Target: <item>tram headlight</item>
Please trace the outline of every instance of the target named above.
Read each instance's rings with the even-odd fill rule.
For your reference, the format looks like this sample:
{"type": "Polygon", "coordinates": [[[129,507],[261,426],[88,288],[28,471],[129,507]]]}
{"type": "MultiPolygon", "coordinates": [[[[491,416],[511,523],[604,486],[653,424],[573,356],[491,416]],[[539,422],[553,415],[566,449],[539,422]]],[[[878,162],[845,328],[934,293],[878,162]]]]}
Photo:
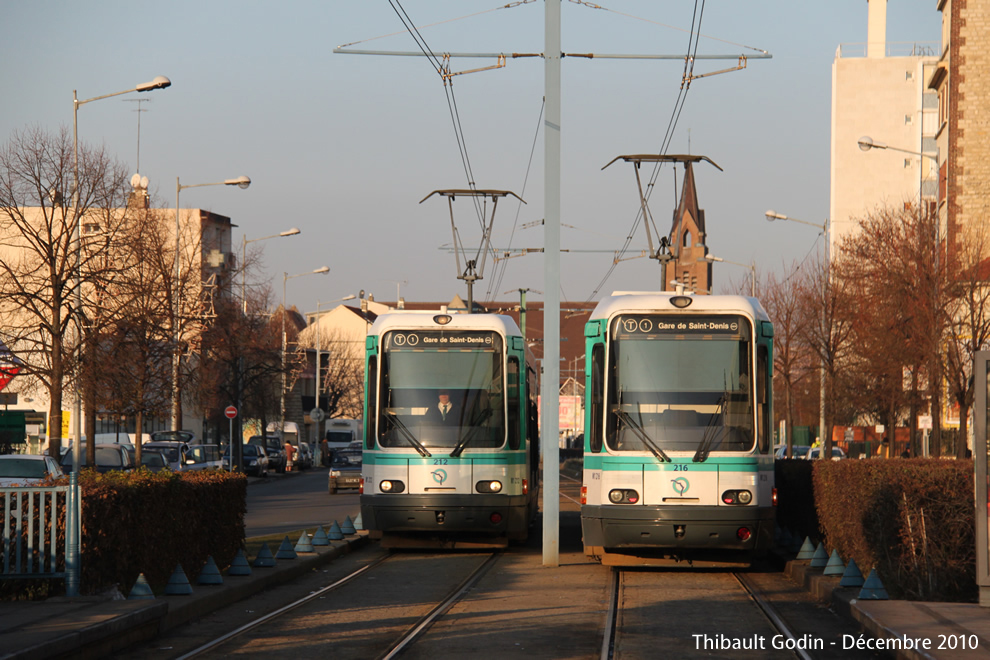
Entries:
{"type": "Polygon", "coordinates": [[[479,481],[476,485],[476,491],[479,493],[499,493],[502,489],[502,482],[495,480],[490,481],[479,481]]]}
{"type": "Polygon", "coordinates": [[[722,495],[722,500],[724,504],[731,505],[747,505],[752,502],[753,496],[751,492],[747,490],[727,490],[722,495]]]}
{"type": "Polygon", "coordinates": [[[399,493],[403,492],[405,488],[403,482],[396,480],[383,480],[379,485],[379,490],[384,493],[399,493]]]}
{"type": "Polygon", "coordinates": [[[639,502],[639,496],[638,492],[632,489],[614,489],[610,491],[608,496],[611,503],[616,504],[635,504],[639,502]]]}

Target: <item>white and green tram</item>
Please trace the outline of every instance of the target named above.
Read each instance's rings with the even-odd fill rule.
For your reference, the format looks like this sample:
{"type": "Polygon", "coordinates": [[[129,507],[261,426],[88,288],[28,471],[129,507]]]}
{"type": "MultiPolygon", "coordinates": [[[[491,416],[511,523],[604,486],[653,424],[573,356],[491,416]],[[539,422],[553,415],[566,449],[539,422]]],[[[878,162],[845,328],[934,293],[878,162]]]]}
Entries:
{"type": "Polygon", "coordinates": [[[361,509],[364,526],[386,547],[505,547],[509,541],[525,540],[538,507],[539,451],[535,378],[531,355],[515,322],[508,316],[489,314],[451,314],[440,312],[398,311],[378,316],[366,338],[365,420],[361,509]]]}
{"type": "Polygon", "coordinates": [[[772,545],[776,499],[772,445],[772,404],[773,326],[758,300],[749,297],[615,292],[597,305],[586,326],[586,415],[581,518],[585,554],[609,565],[661,564],[676,561],[732,563],[763,554],[772,545]]]}

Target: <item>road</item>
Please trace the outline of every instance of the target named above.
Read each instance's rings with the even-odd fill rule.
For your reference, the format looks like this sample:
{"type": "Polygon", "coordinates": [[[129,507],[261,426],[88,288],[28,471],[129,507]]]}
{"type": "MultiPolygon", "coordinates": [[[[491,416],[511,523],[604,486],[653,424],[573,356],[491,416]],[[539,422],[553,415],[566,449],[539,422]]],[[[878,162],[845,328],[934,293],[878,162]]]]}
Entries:
{"type": "MultiPolygon", "coordinates": [[[[251,537],[288,533],[321,524],[326,531],[335,520],[342,524],[348,514],[353,520],[359,513],[359,495],[357,491],[342,491],[332,496],[327,493],[328,470],[324,468],[315,468],[295,474],[275,475],[252,483],[247,490],[247,513],[245,518],[246,536],[251,537]]],[[[293,544],[299,539],[291,538],[293,544]]]]}

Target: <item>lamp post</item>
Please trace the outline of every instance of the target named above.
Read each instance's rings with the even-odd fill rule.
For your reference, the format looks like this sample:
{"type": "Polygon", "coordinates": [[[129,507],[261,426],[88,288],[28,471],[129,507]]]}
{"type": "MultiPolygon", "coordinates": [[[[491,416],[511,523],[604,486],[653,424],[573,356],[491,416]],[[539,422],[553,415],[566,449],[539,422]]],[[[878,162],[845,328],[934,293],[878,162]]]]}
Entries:
{"type": "MultiPolygon", "coordinates": [[[[320,310],[323,305],[327,305],[355,299],[357,296],[350,294],[339,299],[323,302],[317,301],[316,320],[315,319],[316,333],[316,356],[315,365],[316,387],[316,408],[320,409],[321,405],[320,401],[322,392],[321,355],[321,343],[320,310]]],[[[315,461],[317,465],[321,465],[322,453],[320,445],[320,422],[317,422],[316,432],[315,453],[315,461]]]]}
{"type": "Polygon", "coordinates": [[[292,228],[278,234],[254,239],[247,239],[246,235],[242,236],[242,259],[241,263],[242,275],[242,311],[246,316],[247,312],[246,287],[246,248],[249,243],[267,240],[280,237],[286,237],[300,234],[302,232],[297,228],[292,228]]]}
{"type": "MultiPolygon", "coordinates": [[[[77,481],[81,455],[81,418],[82,414],[80,380],[77,374],[72,422],[74,435],[72,458],[73,469],[70,478],[70,512],[67,524],[68,549],[67,554],[67,575],[66,592],[68,596],[78,596],[79,582],[79,493],[77,481]]],[[[82,215],[79,211],[80,198],[79,191],[78,125],[78,108],[87,103],[134,92],[146,92],[169,87],[172,83],[166,76],[157,76],[152,81],[141,83],[130,89],[81,100],[77,99],[77,90],[73,90],[73,180],[72,199],[76,240],[76,261],[77,281],[75,298],[78,314],[82,309],[82,215]]],[[[82,351],[82,332],[80,323],[80,339],[76,351],[80,359],[82,351]]]]}
{"type": "MultiPolygon", "coordinates": [[[[825,302],[826,285],[830,277],[830,248],[829,221],[827,217],[823,224],[816,223],[794,218],[778,213],[773,210],[768,210],[765,214],[766,219],[771,222],[778,220],[794,222],[822,229],[824,238],[825,281],[823,282],[822,337],[824,343],[827,332],[827,306],[825,302]]],[[[823,446],[819,454],[821,458],[826,458],[825,444],[827,444],[824,437],[825,429],[826,377],[825,372],[826,362],[823,357],[820,373],[820,406],[819,429],[823,446]]],[[[787,441],[787,458],[792,457],[792,442],[789,428],[787,441]]],[[[826,342],[823,352],[827,352],[830,348],[826,342]]]]}
{"type": "Polygon", "coordinates": [[[242,189],[248,188],[252,180],[246,175],[220,182],[182,185],[178,176],[176,182],[175,233],[174,276],[173,293],[174,301],[172,334],[173,344],[173,371],[171,417],[171,430],[176,431],[180,430],[181,389],[179,383],[180,362],[179,335],[180,299],[179,293],[180,283],[180,194],[183,189],[220,185],[237,186],[242,189]]]}
{"type": "MultiPolygon", "coordinates": [[[[287,383],[286,362],[286,332],[285,328],[286,308],[286,284],[289,279],[314,274],[325,274],[329,272],[329,267],[324,266],[309,272],[294,275],[290,275],[286,272],[283,273],[283,285],[281,331],[281,365],[282,377],[280,403],[280,429],[283,434],[282,438],[284,441],[285,421],[285,400],[287,383]]],[[[264,435],[265,431],[263,428],[262,432],[264,435]]]]}
{"type": "Polygon", "coordinates": [[[723,259],[710,254],[698,258],[698,262],[706,262],[711,263],[718,262],[730,264],[749,269],[751,272],[751,296],[755,298],[756,282],[756,271],[755,264],[746,264],[723,259]]]}

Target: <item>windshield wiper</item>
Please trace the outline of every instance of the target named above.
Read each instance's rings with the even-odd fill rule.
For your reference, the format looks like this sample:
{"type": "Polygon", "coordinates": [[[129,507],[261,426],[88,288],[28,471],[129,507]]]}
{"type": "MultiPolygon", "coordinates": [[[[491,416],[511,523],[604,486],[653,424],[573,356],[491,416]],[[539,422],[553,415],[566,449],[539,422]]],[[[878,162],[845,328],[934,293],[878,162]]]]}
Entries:
{"type": "Polygon", "coordinates": [[[474,437],[480,427],[492,414],[492,409],[489,408],[480,413],[475,419],[471,420],[471,429],[457,444],[454,449],[449,455],[451,457],[459,457],[468,444],[474,437]]]}
{"type": "Polygon", "coordinates": [[[431,457],[432,455],[421,442],[417,440],[413,434],[408,429],[400,420],[396,414],[392,412],[387,412],[388,418],[392,421],[393,425],[417,451],[422,457],[431,457]]]}
{"type": "Polygon", "coordinates": [[[651,439],[639,423],[634,420],[629,414],[621,410],[617,409],[616,414],[627,426],[633,430],[636,435],[658,460],[665,462],[672,462],[668,455],[651,439]]]}
{"type": "Polygon", "coordinates": [[[716,423],[717,417],[722,413],[724,418],[724,403],[728,394],[723,393],[716,403],[716,409],[711,416],[704,432],[703,438],[693,458],[693,462],[705,462],[709,456],[711,448],[718,430],[716,423]]]}

